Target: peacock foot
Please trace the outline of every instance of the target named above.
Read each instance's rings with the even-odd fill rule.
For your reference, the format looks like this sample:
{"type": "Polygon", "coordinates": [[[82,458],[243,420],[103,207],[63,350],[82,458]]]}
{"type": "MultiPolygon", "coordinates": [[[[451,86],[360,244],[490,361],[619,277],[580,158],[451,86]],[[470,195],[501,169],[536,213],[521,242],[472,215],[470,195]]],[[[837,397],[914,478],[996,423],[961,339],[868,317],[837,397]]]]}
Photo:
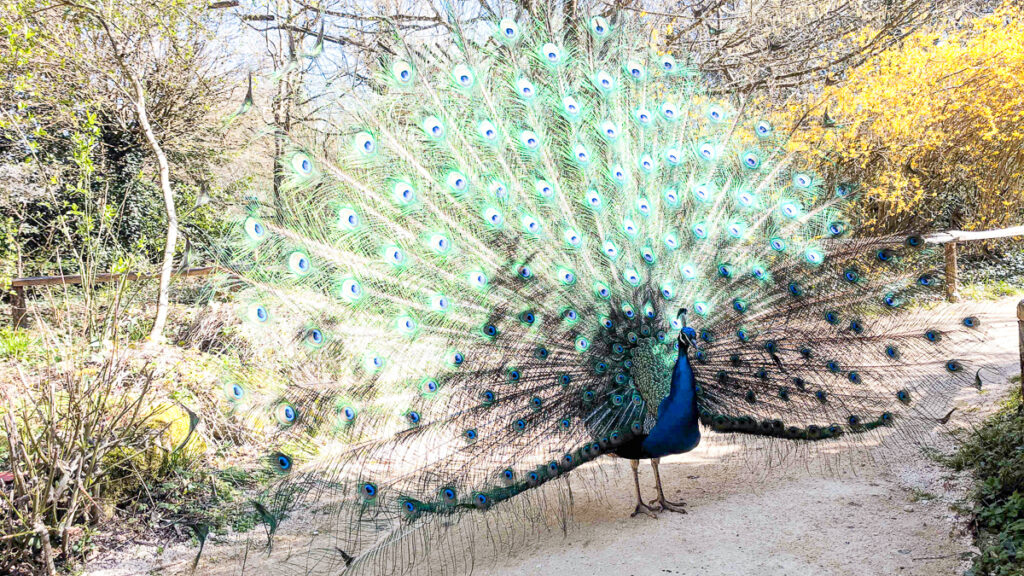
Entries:
{"type": "Polygon", "coordinates": [[[652,518],[657,519],[656,509],[651,507],[647,505],[642,502],[638,502],[634,511],[630,516],[635,518],[637,515],[642,513],[652,518]]]}
{"type": "Polygon", "coordinates": [[[668,501],[663,498],[661,498],[651,501],[651,504],[659,503],[659,507],[654,509],[657,511],[670,511],[684,514],[688,513],[685,509],[685,502],[672,502],[668,501]]]}

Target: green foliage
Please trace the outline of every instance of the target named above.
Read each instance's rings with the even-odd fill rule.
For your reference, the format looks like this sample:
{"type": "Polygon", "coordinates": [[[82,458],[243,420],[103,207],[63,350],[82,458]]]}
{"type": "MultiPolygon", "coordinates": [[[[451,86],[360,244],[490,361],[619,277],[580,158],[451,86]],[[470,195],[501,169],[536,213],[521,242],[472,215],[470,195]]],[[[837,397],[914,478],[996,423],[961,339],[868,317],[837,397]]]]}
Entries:
{"type": "Polygon", "coordinates": [[[28,334],[23,331],[16,331],[8,327],[0,328],[0,360],[26,360],[33,351],[34,340],[28,334]]]}
{"type": "Polygon", "coordinates": [[[992,251],[982,257],[964,258],[962,263],[964,287],[961,295],[973,299],[992,299],[1010,296],[1024,295],[1024,248],[1019,244],[1008,244],[1005,251],[992,251]]]}
{"type": "Polygon", "coordinates": [[[138,269],[161,259],[166,231],[166,218],[152,150],[139,127],[131,94],[135,77],[144,85],[149,118],[171,163],[171,181],[183,235],[196,239],[220,234],[215,212],[197,199],[219,195],[212,172],[226,157],[219,116],[212,110],[231,78],[216,67],[216,58],[205,48],[215,29],[214,14],[202,3],[171,0],[145,4],[65,4],[49,0],[0,0],[0,147],[0,181],[5,182],[5,194],[0,195],[0,289],[12,276],[106,272],[125,262],[138,269]],[[113,25],[118,47],[107,37],[101,20],[113,25]],[[118,49],[126,65],[119,65],[118,49]]]}
{"type": "Polygon", "coordinates": [[[947,462],[957,470],[972,469],[978,480],[974,495],[974,511],[978,532],[978,545],[981,551],[969,573],[973,576],[1009,576],[1021,574],[1024,569],[1024,405],[1018,388],[1006,402],[1000,411],[967,437],[958,452],[947,462]]]}

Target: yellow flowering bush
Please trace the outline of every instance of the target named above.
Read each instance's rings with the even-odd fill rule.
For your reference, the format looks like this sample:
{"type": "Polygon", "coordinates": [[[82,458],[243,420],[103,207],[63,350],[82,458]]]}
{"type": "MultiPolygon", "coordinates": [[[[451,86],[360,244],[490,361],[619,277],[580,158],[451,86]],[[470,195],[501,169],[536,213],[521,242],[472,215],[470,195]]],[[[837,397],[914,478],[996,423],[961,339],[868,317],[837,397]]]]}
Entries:
{"type": "MultiPolygon", "coordinates": [[[[823,162],[859,180],[866,226],[881,233],[915,223],[935,223],[953,228],[982,229],[1019,224],[1024,213],[1024,40],[1024,18],[1019,9],[1006,5],[960,30],[921,31],[908,36],[898,47],[888,50],[850,71],[841,83],[821,86],[809,97],[787,109],[790,122],[799,117],[815,119],[796,132],[790,146],[819,154],[823,162]]],[[[853,41],[868,42],[874,33],[867,30],[853,41]]]]}

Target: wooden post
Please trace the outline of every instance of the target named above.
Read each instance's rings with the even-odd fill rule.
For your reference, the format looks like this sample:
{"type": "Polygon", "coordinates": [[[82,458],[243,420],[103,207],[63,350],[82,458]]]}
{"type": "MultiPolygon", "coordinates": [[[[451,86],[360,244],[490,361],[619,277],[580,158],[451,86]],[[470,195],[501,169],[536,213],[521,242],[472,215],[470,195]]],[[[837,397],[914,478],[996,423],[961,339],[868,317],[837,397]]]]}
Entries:
{"type": "Polygon", "coordinates": [[[25,290],[24,286],[12,286],[13,291],[11,304],[12,322],[12,328],[18,329],[27,314],[27,304],[25,290]]]}
{"type": "MultiPolygon", "coordinates": [[[[1018,303],[1017,312],[1019,335],[1020,364],[1021,380],[1020,385],[1021,389],[1022,399],[1024,399],[1024,298],[1018,303]]],[[[1022,403],[1022,409],[1024,409],[1024,403],[1022,403]]]]}
{"type": "Polygon", "coordinates": [[[957,247],[957,241],[950,241],[945,244],[945,293],[947,301],[951,302],[955,302],[959,301],[960,297],[958,286],[957,247]]]}

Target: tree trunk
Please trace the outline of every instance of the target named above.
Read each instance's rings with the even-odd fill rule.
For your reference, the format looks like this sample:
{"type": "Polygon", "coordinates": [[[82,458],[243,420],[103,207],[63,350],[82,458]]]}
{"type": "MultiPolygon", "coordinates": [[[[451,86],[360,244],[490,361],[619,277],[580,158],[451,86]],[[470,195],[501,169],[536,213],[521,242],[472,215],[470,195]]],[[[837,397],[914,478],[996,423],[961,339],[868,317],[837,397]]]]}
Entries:
{"type": "Polygon", "coordinates": [[[169,299],[168,294],[173,268],[173,260],[178,233],[178,222],[173,194],[169,179],[169,165],[165,154],[149,122],[146,107],[144,90],[140,81],[135,80],[135,105],[140,124],[148,142],[157,159],[159,170],[160,187],[162,192],[167,216],[167,225],[166,240],[161,268],[156,316],[150,335],[150,341],[162,341],[168,311],[169,299]]]}

